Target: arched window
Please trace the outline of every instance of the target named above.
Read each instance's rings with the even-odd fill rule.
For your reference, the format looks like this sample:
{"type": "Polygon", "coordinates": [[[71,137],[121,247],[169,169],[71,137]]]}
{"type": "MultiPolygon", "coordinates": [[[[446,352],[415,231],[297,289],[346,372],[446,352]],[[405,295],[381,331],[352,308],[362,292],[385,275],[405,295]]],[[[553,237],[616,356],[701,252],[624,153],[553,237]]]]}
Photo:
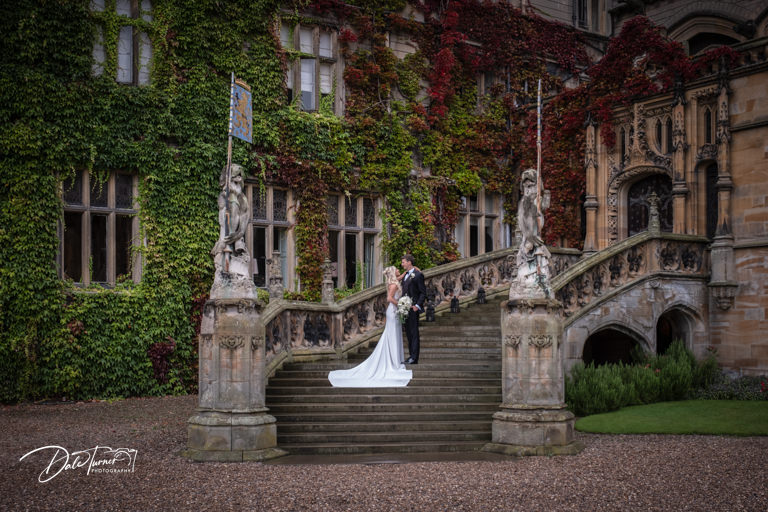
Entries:
{"type": "Polygon", "coordinates": [[[712,112],[708,107],[705,111],[705,128],[704,126],[705,134],[705,143],[710,144],[713,142],[712,117],[712,112]]]}
{"type": "Polygon", "coordinates": [[[673,126],[671,118],[666,119],[666,142],[665,153],[670,153],[674,150],[673,143],[673,126]]]}
{"type": "Polygon", "coordinates": [[[628,237],[648,229],[649,217],[649,206],[646,198],[654,191],[659,198],[659,211],[661,230],[667,232],[672,232],[672,186],[671,179],[666,175],[651,175],[633,184],[628,190],[628,237]]]}
{"type": "Polygon", "coordinates": [[[718,193],[717,189],[718,171],[717,165],[713,163],[706,168],[706,236],[712,239],[716,234],[718,215],[718,193]]]}
{"type": "Polygon", "coordinates": [[[664,153],[667,148],[664,147],[662,143],[663,139],[662,134],[662,125],[661,120],[657,120],[655,126],[656,139],[658,150],[663,153],[664,153]]]}
{"type": "Polygon", "coordinates": [[[619,136],[620,138],[620,142],[621,154],[620,163],[623,167],[623,163],[627,152],[626,135],[625,129],[621,127],[619,136]]]}

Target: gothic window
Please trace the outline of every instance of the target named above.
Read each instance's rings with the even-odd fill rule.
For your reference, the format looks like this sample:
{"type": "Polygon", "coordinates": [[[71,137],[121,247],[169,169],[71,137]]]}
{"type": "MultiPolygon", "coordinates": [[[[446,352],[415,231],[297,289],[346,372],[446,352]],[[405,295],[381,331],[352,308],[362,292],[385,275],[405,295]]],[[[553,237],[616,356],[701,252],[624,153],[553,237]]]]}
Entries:
{"type": "Polygon", "coordinates": [[[718,192],[717,188],[718,172],[717,164],[710,164],[706,169],[706,236],[712,239],[716,234],[718,218],[718,192]]]}
{"type": "Polygon", "coordinates": [[[103,181],[86,171],[77,171],[75,175],[65,178],[62,185],[62,197],[64,201],[64,213],[59,232],[59,270],[61,277],[86,286],[97,283],[113,286],[120,279],[138,279],[138,272],[133,272],[137,265],[133,250],[138,234],[138,223],[134,202],[137,183],[135,175],[124,173],[112,173],[103,181]]]}
{"type": "Polygon", "coordinates": [[[335,111],[335,98],[331,97],[335,88],[335,77],[337,73],[336,40],[336,33],[322,27],[301,23],[293,24],[283,20],[280,27],[281,44],[288,54],[288,66],[286,81],[289,102],[298,99],[301,109],[308,111],[314,111],[319,110],[321,102],[327,99],[330,101],[330,108],[335,111]]]}
{"type": "Polygon", "coordinates": [[[624,161],[627,154],[627,150],[626,133],[624,128],[621,128],[619,133],[620,145],[620,152],[621,150],[620,159],[620,164],[623,168],[624,161]]]}
{"type": "Polygon", "coordinates": [[[503,221],[503,196],[482,190],[475,196],[462,196],[456,226],[454,232],[454,238],[458,250],[462,257],[469,257],[493,251],[509,245],[512,241],[511,233],[502,233],[504,228],[503,221]]]}
{"type": "Polygon", "coordinates": [[[363,279],[362,287],[372,287],[380,277],[380,260],[376,247],[376,241],[379,235],[377,224],[377,199],[370,197],[348,197],[341,195],[329,195],[328,200],[328,245],[334,286],[338,288],[357,286],[359,277],[363,279]]]}
{"type": "Polygon", "coordinates": [[[663,133],[661,120],[657,119],[655,125],[655,131],[657,146],[660,152],[664,153],[665,149],[662,143],[663,139],[663,133]]]}
{"type": "Polygon", "coordinates": [[[97,76],[104,74],[104,66],[108,56],[107,49],[114,48],[117,66],[115,76],[116,82],[135,85],[144,85],[149,83],[152,58],[152,45],[147,32],[149,25],[152,21],[152,5],[150,0],[117,0],[114,4],[114,11],[107,12],[105,7],[108,3],[104,0],[91,0],[91,9],[98,24],[92,55],[93,59],[92,72],[97,76]],[[116,41],[105,41],[105,34],[109,33],[106,28],[115,24],[119,26],[116,41]]]}
{"type": "Polygon", "coordinates": [[[671,179],[666,175],[652,175],[638,181],[629,188],[628,195],[628,237],[647,230],[649,222],[649,206],[646,198],[654,191],[659,198],[659,213],[661,230],[665,232],[672,232],[672,186],[671,179]]]}
{"type": "Polygon", "coordinates": [[[664,153],[667,154],[672,153],[674,149],[673,138],[673,124],[671,118],[667,118],[665,125],[665,144],[664,153]]]}
{"type": "Polygon", "coordinates": [[[712,111],[708,108],[705,109],[704,120],[705,124],[704,129],[704,133],[705,143],[710,144],[713,142],[713,120],[712,111]]]}
{"type": "Polygon", "coordinates": [[[255,183],[247,186],[251,190],[246,194],[251,198],[252,220],[250,232],[246,235],[246,239],[251,257],[251,271],[255,285],[266,288],[269,278],[267,260],[273,257],[276,250],[278,254],[284,286],[288,287],[291,282],[289,274],[288,257],[289,232],[290,226],[288,216],[290,196],[287,190],[262,185],[255,183]]]}

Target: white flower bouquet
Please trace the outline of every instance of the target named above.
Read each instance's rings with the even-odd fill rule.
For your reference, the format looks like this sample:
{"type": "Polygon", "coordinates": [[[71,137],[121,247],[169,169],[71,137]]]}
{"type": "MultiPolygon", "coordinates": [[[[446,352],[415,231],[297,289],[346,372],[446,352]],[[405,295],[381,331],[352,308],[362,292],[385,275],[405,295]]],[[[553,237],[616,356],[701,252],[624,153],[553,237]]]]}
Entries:
{"type": "Polygon", "coordinates": [[[398,300],[397,311],[399,315],[401,323],[405,323],[409,313],[413,305],[412,300],[409,296],[405,295],[398,300]]]}

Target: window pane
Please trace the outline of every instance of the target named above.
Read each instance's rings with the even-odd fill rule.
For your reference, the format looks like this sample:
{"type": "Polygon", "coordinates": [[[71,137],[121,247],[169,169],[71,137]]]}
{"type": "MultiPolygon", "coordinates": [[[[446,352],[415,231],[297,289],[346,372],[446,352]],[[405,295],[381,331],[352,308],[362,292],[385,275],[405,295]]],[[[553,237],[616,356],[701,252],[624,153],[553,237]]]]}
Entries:
{"type": "Polygon", "coordinates": [[[375,228],[375,212],[373,200],[370,198],[364,198],[363,201],[363,227],[368,228],[375,228]]]}
{"type": "Polygon", "coordinates": [[[280,28],[281,44],[283,48],[292,49],[293,47],[292,31],[290,26],[284,23],[282,23],[280,28]]]}
{"type": "Polygon", "coordinates": [[[105,4],[105,0],[91,0],[91,10],[94,11],[100,12],[104,11],[105,4]]]}
{"type": "Polygon", "coordinates": [[[141,16],[144,21],[152,21],[152,17],[151,13],[152,9],[152,5],[150,0],[141,0],[141,8],[142,14],[141,16]]]}
{"type": "Polygon", "coordinates": [[[357,217],[357,199],[344,199],[345,209],[345,226],[358,226],[357,217]]]}
{"type": "Polygon", "coordinates": [[[337,195],[332,195],[327,197],[328,225],[339,225],[338,197],[337,195]]]}
{"type": "Polygon", "coordinates": [[[131,8],[131,0],[117,0],[116,5],[116,10],[117,14],[126,16],[131,17],[132,13],[131,8]]]}
{"type": "Polygon", "coordinates": [[[121,174],[117,174],[115,184],[116,208],[125,209],[133,209],[133,178],[131,175],[121,174]]]}
{"type": "Polygon", "coordinates": [[[63,183],[63,198],[66,203],[72,205],[83,205],[82,190],[82,172],[76,172],[74,178],[67,178],[63,183]]]}
{"type": "Polygon", "coordinates": [[[321,94],[330,94],[332,89],[332,85],[331,64],[320,64],[319,68],[320,80],[320,90],[321,94]]]}
{"type": "Polygon", "coordinates": [[[139,68],[138,83],[143,85],[149,83],[150,79],[150,70],[152,58],[152,46],[149,37],[146,33],[142,32],[139,35],[139,68]]]}
{"type": "Polygon", "coordinates": [[[470,218],[469,241],[469,256],[475,256],[479,254],[479,247],[478,240],[479,234],[478,225],[478,221],[477,217],[470,218]]]}
{"type": "Polygon", "coordinates": [[[64,212],[64,233],[63,256],[63,267],[64,277],[71,279],[76,282],[81,282],[82,278],[81,274],[82,270],[82,214],[74,212],[64,212]]]}
{"type": "Polygon", "coordinates": [[[334,283],[334,287],[338,287],[338,270],[339,246],[340,232],[338,231],[328,230],[329,259],[331,263],[332,271],[332,279],[334,283]]]}
{"type": "Polygon", "coordinates": [[[99,215],[91,214],[91,259],[92,281],[97,282],[107,282],[107,240],[106,236],[107,228],[107,215],[99,215]]]}
{"type": "Polygon", "coordinates": [[[315,99],[315,69],[316,61],[313,59],[301,59],[301,96],[302,106],[304,110],[316,110],[315,99]]]}
{"type": "Polygon", "coordinates": [[[132,228],[133,220],[131,216],[125,215],[117,215],[115,229],[115,272],[117,278],[124,275],[130,275],[131,265],[132,233],[132,228]]]}
{"type": "Polygon", "coordinates": [[[132,30],[132,26],[125,26],[120,28],[118,44],[117,81],[121,83],[132,83],[133,55],[132,30]]]}
{"type": "Polygon", "coordinates": [[[493,251],[493,219],[485,219],[484,248],[485,246],[484,252],[489,252],[493,251]]]}
{"type": "Polygon", "coordinates": [[[350,288],[356,284],[357,279],[356,272],[357,238],[355,234],[345,234],[345,285],[350,288]]]}
{"type": "Polygon", "coordinates": [[[90,175],[90,205],[96,207],[108,207],[108,182],[100,182],[94,175],[90,175]]]}
{"type": "Polygon", "coordinates": [[[253,248],[252,271],[255,286],[266,287],[266,230],[264,227],[254,226],[253,231],[253,248]]]}
{"type": "Polygon", "coordinates": [[[267,218],[266,193],[266,189],[263,189],[259,186],[254,186],[251,188],[252,192],[252,203],[253,219],[266,220],[267,218]]]}
{"type": "Polygon", "coordinates": [[[494,213],[494,199],[492,194],[486,192],[485,197],[485,212],[488,213],[494,213]]]}
{"type": "Polygon", "coordinates": [[[279,190],[275,189],[273,192],[273,221],[287,221],[287,192],[284,190],[279,190]]]}
{"type": "Polygon", "coordinates": [[[93,56],[92,73],[96,76],[100,76],[103,72],[103,65],[106,59],[106,53],[103,41],[103,31],[102,27],[98,27],[96,33],[93,51],[93,56]]]}
{"type": "Polygon", "coordinates": [[[332,56],[331,37],[330,33],[321,30],[319,37],[319,56],[324,57],[331,58],[332,56]]]}
{"type": "Polygon", "coordinates": [[[479,209],[478,200],[476,195],[474,195],[469,197],[469,210],[473,212],[475,212],[479,211],[479,209]]]}
{"type": "Polygon", "coordinates": [[[310,28],[301,28],[299,36],[300,38],[300,51],[306,53],[313,54],[313,30],[310,28]]]}

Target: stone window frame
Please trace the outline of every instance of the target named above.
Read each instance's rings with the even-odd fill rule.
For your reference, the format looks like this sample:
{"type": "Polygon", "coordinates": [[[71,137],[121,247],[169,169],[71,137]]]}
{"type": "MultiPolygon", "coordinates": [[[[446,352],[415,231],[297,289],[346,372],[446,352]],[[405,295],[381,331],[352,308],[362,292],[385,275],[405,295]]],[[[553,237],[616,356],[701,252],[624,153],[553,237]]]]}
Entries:
{"type": "Polygon", "coordinates": [[[142,270],[141,254],[137,249],[140,245],[140,225],[137,206],[138,184],[138,174],[126,171],[110,172],[106,180],[102,182],[87,170],[76,171],[75,179],[64,176],[60,183],[60,193],[64,204],[62,217],[59,221],[57,228],[59,247],[56,260],[59,277],[63,279],[69,279],[66,268],[67,257],[65,253],[68,247],[67,238],[75,235],[66,229],[66,217],[73,215],[80,215],[80,279],[73,281],[76,285],[86,287],[96,284],[111,288],[124,275],[135,283],[140,282],[142,270]],[[105,252],[106,266],[104,279],[98,279],[92,275],[94,271],[92,267],[94,247],[93,230],[93,220],[95,216],[106,217],[105,232],[105,252]],[[128,273],[117,275],[118,242],[117,227],[118,217],[130,217],[130,253],[127,257],[128,273]],[[119,206],[117,202],[117,175],[131,177],[131,207],[119,206]],[[77,175],[80,175],[80,203],[67,201],[67,192],[73,190],[72,185],[76,184],[77,175]],[[106,205],[93,205],[93,196],[100,197],[106,192],[106,205]]]}
{"type": "Polygon", "coordinates": [[[343,111],[342,90],[342,68],[338,42],[338,29],[317,22],[297,21],[284,18],[279,21],[278,30],[282,47],[287,56],[286,84],[289,102],[296,101],[299,108],[304,111],[315,112],[321,110],[321,102],[330,97],[331,111],[339,116],[343,111]],[[301,89],[303,81],[306,76],[311,76],[312,88],[309,92],[312,105],[306,106],[301,89]],[[305,64],[312,63],[313,71],[303,68],[305,64]],[[325,66],[329,73],[321,72],[325,66]],[[309,40],[303,36],[309,34],[309,40]],[[297,87],[300,92],[296,95],[297,87]]]}
{"type": "MultiPolygon", "coordinates": [[[[382,229],[382,222],[378,213],[381,208],[381,198],[371,194],[360,194],[349,197],[339,193],[330,193],[327,198],[328,208],[328,231],[339,232],[336,249],[337,261],[332,261],[333,277],[335,281],[335,287],[340,288],[353,284],[346,282],[346,272],[340,272],[340,269],[346,269],[346,245],[348,236],[355,236],[355,261],[367,263],[364,271],[365,287],[373,286],[382,282],[381,269],[382,262],[380,246],[380,236],[382,229]],[[374,226],[366,222],[366,201],[370,201],[374,212],[374,226]],[[356,219],[351,224],[347,217],[351,207],[356,219]],[[370,244],[372,240],[374,245],[366,259],[366,243],[370,244]],[[334,197],[336,201],[335,214],[331,214],[334,197]],[[331,222],[335,216],[336,223],[331,222]]],[[[329,239],[329,253],[331,248],[329,239]]]]}
{"type": "Polygon", "coordinates": [[[474,256],[471,252],[471,225],[475,222],[478,227],[477,255],[511,246],[514,242],[511,226],[504,225],[504,199],[503,195],[490,192],[483,188],[474,196],[462,196],[457,218],[457,222],[453,234],[454,240],[457,244],[457,248],[462,258],[474,256]],[[489,220],[491,224],[491,233],[492,247],[487,250],[483,235],[489,220]]]}
{"type": "Polygon", "coordinates": [[[281,273],[285,289],[292,289],[292,285],[297,277],[295,273],[295,250],[293,236],[293,227],[295,219],[295,197],[292,190],[282,187],[246,181],[246,193],[250,206],[250,225],[246,233],[246,246],[251,257],[251,270],[254,282],[258,287],[267,288],[270,279],[268,260],[273,257],[275,250],[279,251],[281,273]],[[283,213],[275,211],[275,191],[285,194],[285,205],[284,220],[281,219],[283,213]],[[256,237],[256,229],[264,229],[263,243],[264,249],[263,254],[256,249],[256,244],[260,242],[256,237]],[[258,204],[256,201],[256,193],[261,198],[258,204]]]}
{"type": "MultiPolygon", "coordinates": [[[[151,0],[118,0],[113,4],[116,12],[110,13],[115,15],[120,25],[117,34],[117,40],[114,46],[117,52],[116,59],[116,82],[128,85],[140,86],[149,84],[153,55],[152,43],[148,34],[149,24],[153,21],[151,0]]],[[[104,71],[104,64],[107,60],[106,49],[109,45],[104,42],[105,27],[109,24],[98,16],[99,22],[95,36],[92,54],[93,58],[92,73],[96,76],[101,76],[104,71]]],[[[106,8],[106,0],[90,0],[90,10],[94,13],[104,13],[106,8]]]]}

